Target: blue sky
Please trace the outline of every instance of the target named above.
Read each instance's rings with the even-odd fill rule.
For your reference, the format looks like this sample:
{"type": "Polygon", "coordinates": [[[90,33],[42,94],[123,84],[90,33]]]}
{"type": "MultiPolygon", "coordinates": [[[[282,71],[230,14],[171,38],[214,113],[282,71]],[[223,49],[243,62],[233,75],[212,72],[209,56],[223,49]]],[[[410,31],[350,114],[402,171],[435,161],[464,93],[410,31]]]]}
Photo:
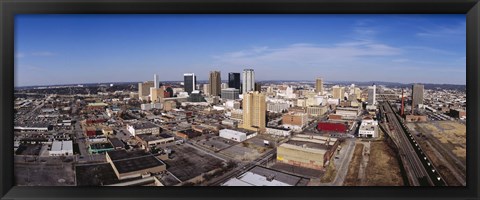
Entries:
{"type": "Polygon", "coordinates": [[[158,73],[160,80],[170,81],[183,80],[183,73],[195,72],[199,80],[206,80],[210,70],[221,70],[222,79],[226,80],[228,72],[240,72],[246,68],[254,68],[257,80],[313,80],[317,77],[322,77],[327,81],[379,81],[466,84],[466,32],[465,15],[84,15],[60,15],[17,15],[15,19],[15,86],[82,83],[141,81],[153,79],[153,74],[158,73]]]}

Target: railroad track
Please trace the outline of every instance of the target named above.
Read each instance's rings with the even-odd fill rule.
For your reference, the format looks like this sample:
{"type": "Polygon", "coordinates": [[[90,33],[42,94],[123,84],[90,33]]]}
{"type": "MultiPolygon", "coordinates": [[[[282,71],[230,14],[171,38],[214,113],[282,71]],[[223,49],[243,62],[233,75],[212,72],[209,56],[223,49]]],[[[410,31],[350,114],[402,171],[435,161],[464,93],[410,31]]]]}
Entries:
{"type": "Polygon", "coordinates": [[[436,169],[423,152],[423,151],[419,145],[400,120],[400,116],[395,113],[390,103],[387,100],[386,103],[380,104],[380,108],[384,113],[388,121],[388,123],[394,130],[389,132],[391,137],[398,148],[400,154],[405,162],[404,165],[409,173],[409,178],[411,185],[418,186],[446,186],[446,184],[436,169]]]}

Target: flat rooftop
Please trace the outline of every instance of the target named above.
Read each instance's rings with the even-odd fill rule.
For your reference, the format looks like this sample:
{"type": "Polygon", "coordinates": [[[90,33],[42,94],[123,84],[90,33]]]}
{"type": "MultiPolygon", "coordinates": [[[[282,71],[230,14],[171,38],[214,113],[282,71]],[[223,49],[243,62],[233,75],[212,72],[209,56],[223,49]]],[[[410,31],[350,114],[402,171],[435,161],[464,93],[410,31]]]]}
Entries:
{"type": "Polygon", "coordinates": [[[149,134],[145,134],[137,135],[141,140],[149,142],[149,141],[153,141],[161,139],[171,138],[174,137],[167,134],[163,133],[164,134],[155,135],[149,134]]]}
{"type": "Polygon", "coordinates": [[[154,124],[149,122],[144,122],[142,123],[136,123],[132,125],[134,129],[144,129],[153,128],[157,128],[159,127],[154,124]]]}
{"type": "Polygon", "coordinates": [[[165,165],[163,162],[158,159],[152,154],[144,152],[142,150],[130,152],[123,150],[117,151],[106,152],[112,160],[113,164],[119,173],[126,173],[155,167],[165,165]]]}

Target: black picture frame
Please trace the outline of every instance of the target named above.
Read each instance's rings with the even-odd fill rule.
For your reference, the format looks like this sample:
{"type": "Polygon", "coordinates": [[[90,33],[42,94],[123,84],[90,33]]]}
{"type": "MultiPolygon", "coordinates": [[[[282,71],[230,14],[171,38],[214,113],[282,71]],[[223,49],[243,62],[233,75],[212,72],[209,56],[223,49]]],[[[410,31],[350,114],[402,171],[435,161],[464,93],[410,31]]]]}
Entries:
{"type": "Polygon", "coordinates": [[[478,174],[480,169],[478,165],[479,127],[479,93],[480,5],[477,0],[309,0],[248,0],[244,1],[230,0],[161,0],[157,1],[145,0],[18,0],[1,0],[0,7],[1,53],[0,125],[1,129],[0,168],[0,194],[3,199],[383,199],[387,198],[396,199],[479,199],[479,193],[478,174]],[[159,187],[23,187],[13,186],[13,108],[14,72],[14,15],[19,14],[98,14],[102,13],[111,14],[187,13],[198,14],[215,13],[219,14],[234,13],[255,13],[276,14],[297,13],[376,14],[466,14],[467,34],[467,69],[466,73],[467,91],[467,187],[287,187],[159,187]]]}

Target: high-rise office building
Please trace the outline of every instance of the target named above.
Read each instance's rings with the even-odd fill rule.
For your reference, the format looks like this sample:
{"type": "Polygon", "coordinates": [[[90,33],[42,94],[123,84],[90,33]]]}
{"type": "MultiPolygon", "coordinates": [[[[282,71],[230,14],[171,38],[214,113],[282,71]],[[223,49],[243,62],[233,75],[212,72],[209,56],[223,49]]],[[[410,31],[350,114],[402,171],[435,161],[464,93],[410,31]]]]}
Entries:
{"type": "Polygon", "coordinates": [[[194,73],[188,73],[184,74],[184,91],[188,93],[189,94],[191,94],[192,91],[196,90],[196,77],[194,73]]]}
{"type": "Polygon", "coordinates": [[[220,71],[211,71],[209,76],[210,94],[210,95],[215,96],[220,96],[221,90],[221,76],[220,71]]]}
{"type": "Polygon", "coordinates": [[[243,128],[249,130],[258,131],[262,133],[266,130],[266,99],[265,94],[260,93],[255,91],[256,92],[249,92],[244,94],[243,101],[243,128]]]}
{"type": "Polygon", "coordinates": [[[415,85],[412,85],[412,109],[413,109],[417,108],[419,104],[423,104],[424,96],[424,85],[417,84],[413,84],[415,85]]]}
{"type": "Polygon", "coordinates": [[[247,92],[254,91],[255,87],[255,81],[254,70],[252,69],[244,69],[243,74],[242,91],[243,94],[246,94],[247,92]]]}
{"type": "Polygon", "coordinates": [[[374,83],[373,86],[369,86],[368,89],[368,99],[367,101],[369,105],[375,105],[376,103],[376,86],[374,83]]]}
{"type": "Polygon", "coordinates": [[[317,78],[316,81],[315,87],[315,91],[316,93],[320,93],[321,96],[323,93],[323,82],[322,78],[317,78]]]}
{"type": "Polygon", "coordinates": [[[150,95],[150,88],[155,86],[153,81],[145,81],[147,82],[139,83],[138,84],[138,91],[139,99],[144,100],[148,100],[148,96],[150,95]]]}
{"type": "Polygon", "coordinates": [[[332,94],[333,98],[343,100],[344,98],[344,87],[340,87],[337,85],[335,86],[333,86],[332,89],[332,94]]]}
{"type": "Polygon", "coordinates": [[[228,87],[231,88],[240,89],[240,73],[235,73],[231,72],[230,74],[229,72],[228,81],[228,87]]]}

